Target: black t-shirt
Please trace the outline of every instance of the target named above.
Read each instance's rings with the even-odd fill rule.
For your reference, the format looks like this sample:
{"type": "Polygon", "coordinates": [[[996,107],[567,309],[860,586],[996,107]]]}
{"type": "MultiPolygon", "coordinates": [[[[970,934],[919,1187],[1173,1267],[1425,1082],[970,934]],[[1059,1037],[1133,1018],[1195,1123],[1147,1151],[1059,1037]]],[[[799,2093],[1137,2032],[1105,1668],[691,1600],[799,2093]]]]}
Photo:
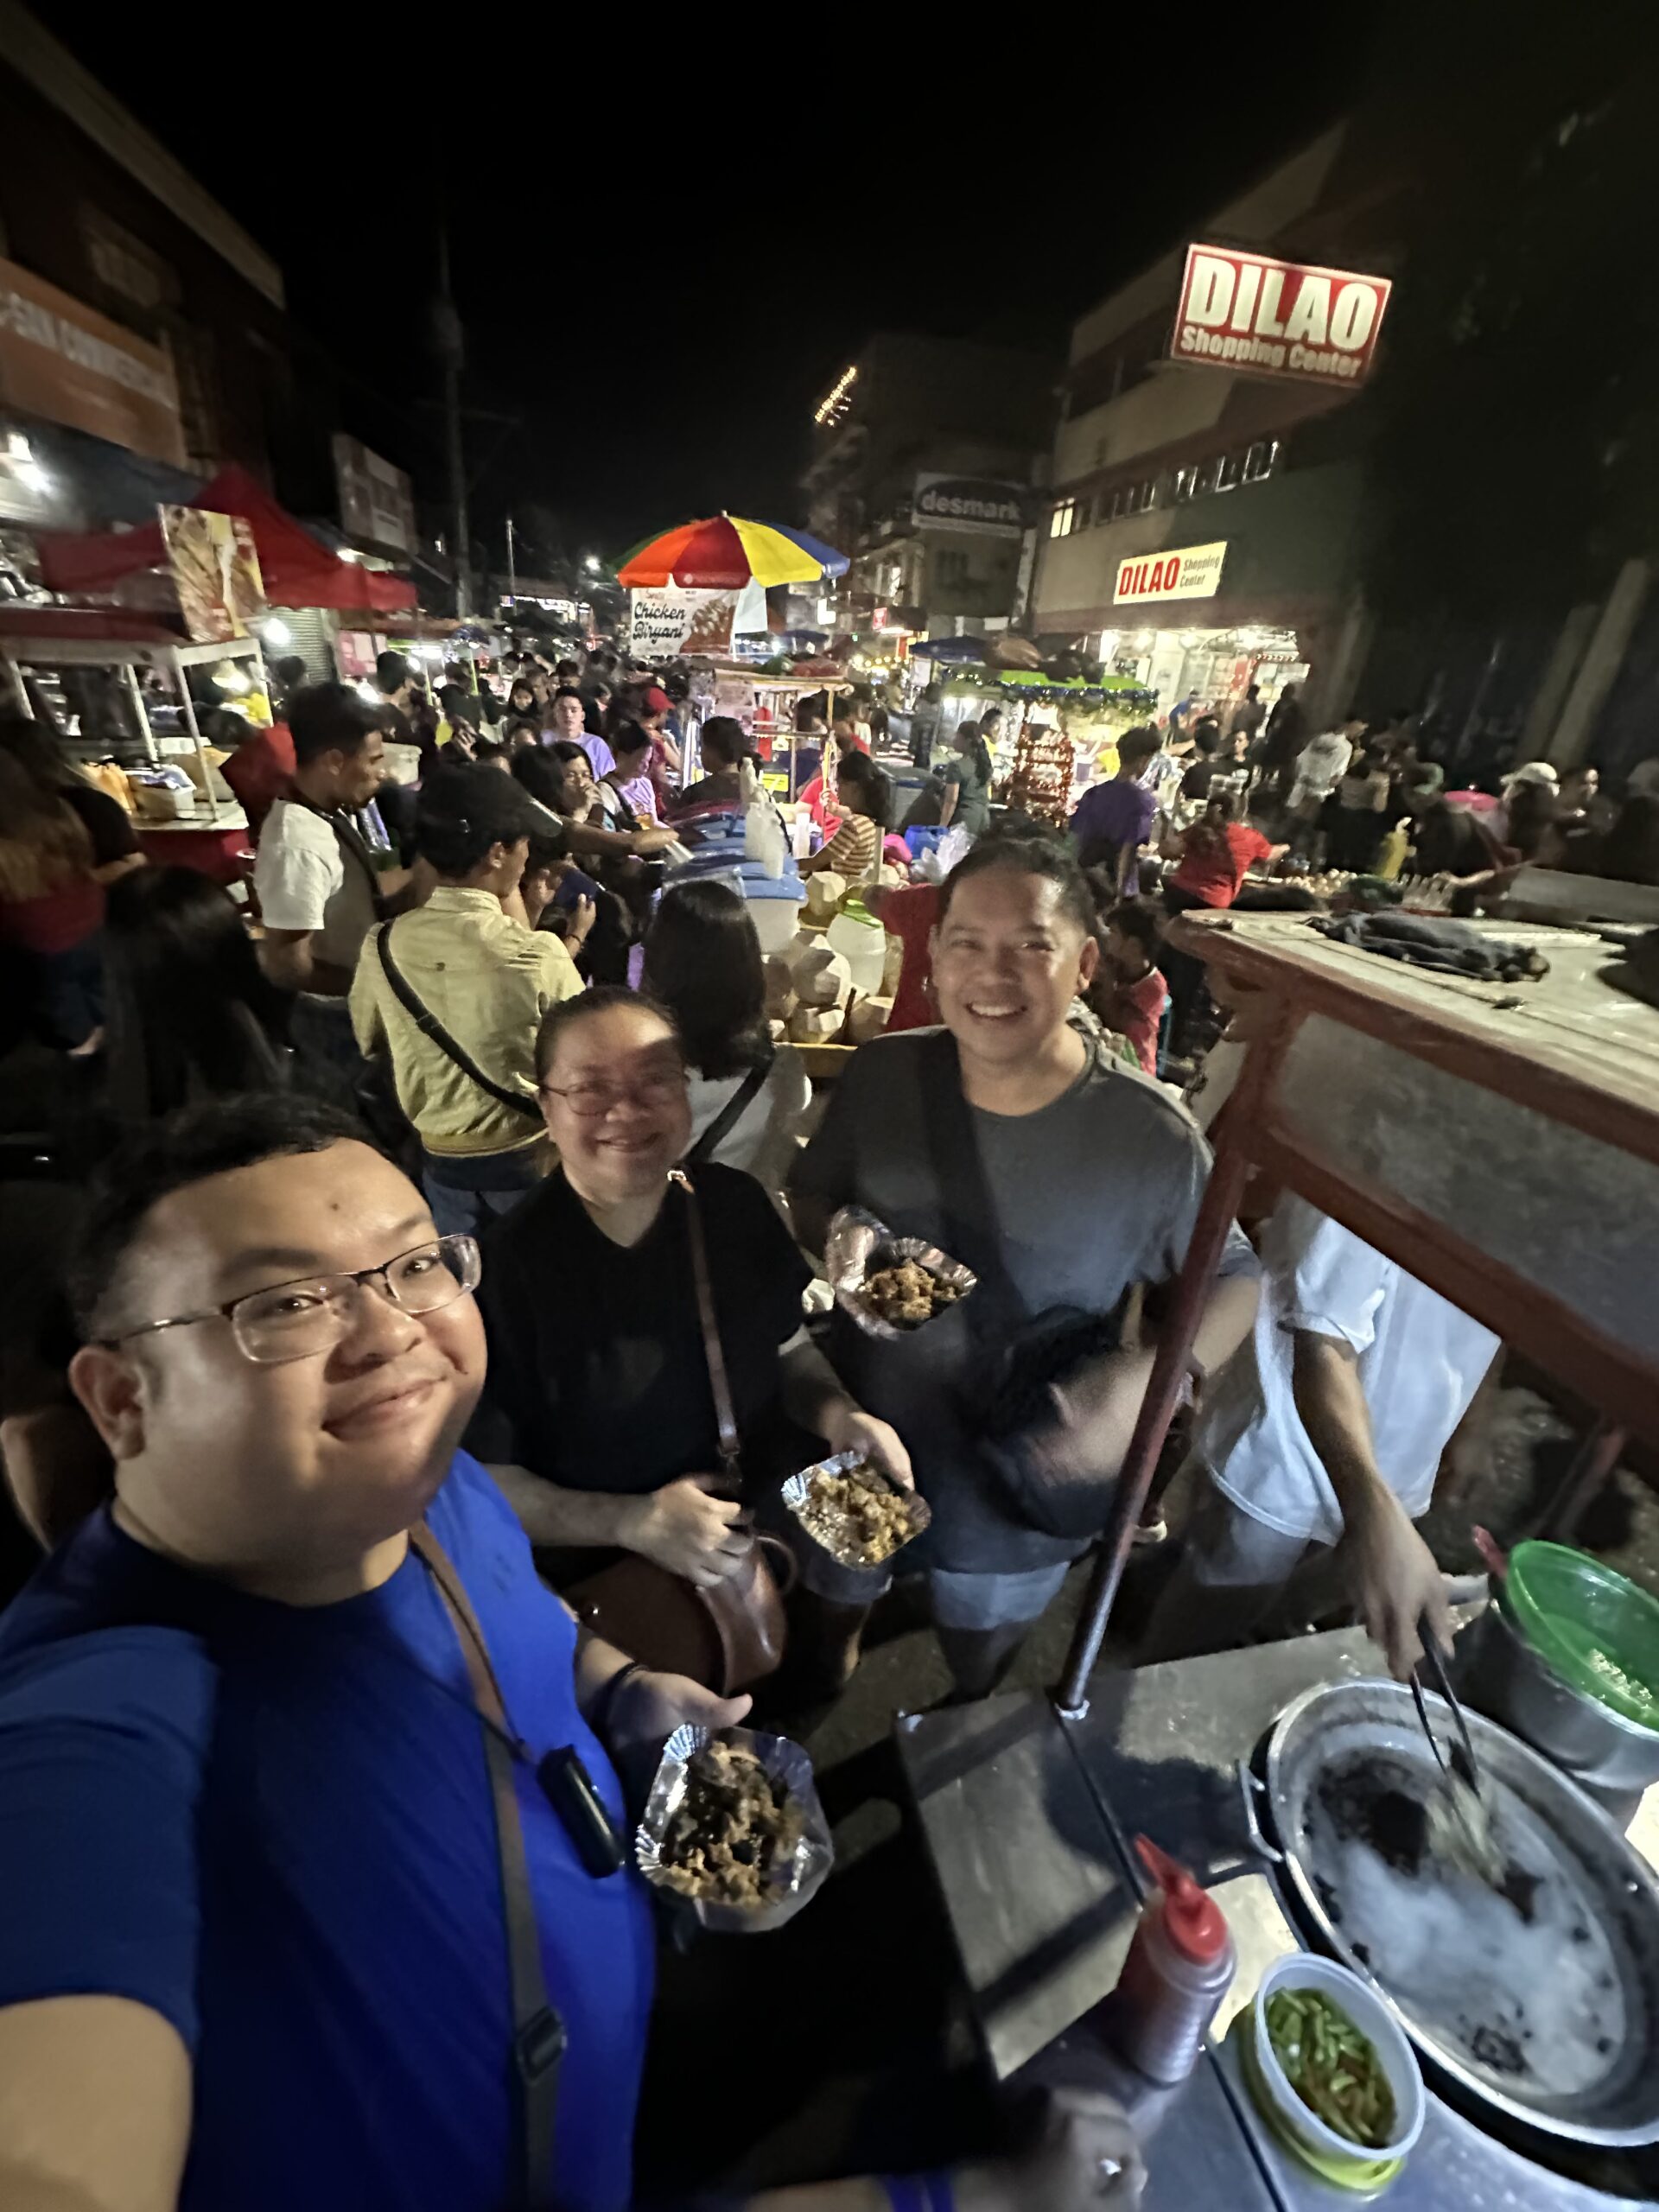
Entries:
{"type": "Polygon", "coordinates": [[[703,804],[737,804],[741,799],[741,772],[734,768],[712,772],[679,793],[676,804],[677,810],[703,804]]]}
{"type": "Polygon", "coordinates": [[[101,868],[139,852],[141,849],[133,820],[122,805],[106,793],[87,786],[66,786],[62,795],[82,823],[92,845],[93,866],[101,868]]]}
{"type": "MultiPolygon", "coordinates": [[[[620,1248],[599,1229],[558,1171],[488,1233],[480,1297],[489,1341],[489,1378],[467,1444],[482,1459],[517,1463],[565,1488],[645,1495],[684,1475],[719,1471],[718,1428],[696,1297],[683,1192],[671,1187],[656,1223],[637,1246],[620,1248]]],[[[802,1294],[811,1275],[762,1186],[743,1172],[709,1164],[696,1173],[716,1315],[741,1442],[746,1490],[809,1463],[814,1455],[781,1408],[779,1350],[803,1326],[802,1294]]]]}

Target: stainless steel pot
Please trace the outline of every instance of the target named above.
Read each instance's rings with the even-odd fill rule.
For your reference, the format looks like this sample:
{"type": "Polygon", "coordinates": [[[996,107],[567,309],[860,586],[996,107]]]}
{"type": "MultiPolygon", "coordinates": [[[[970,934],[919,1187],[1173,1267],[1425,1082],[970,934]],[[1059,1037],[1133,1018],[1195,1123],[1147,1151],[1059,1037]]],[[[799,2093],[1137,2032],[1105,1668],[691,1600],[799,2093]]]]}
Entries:
{"type": "MultiPolygon", "coordinates": [[[[1491,1893],[1453,1885],[1438,1866],[1386,1887],[1386,1916],[1381,1926],[1332,1829],[1331,1792],[1358,1785],[1425,1802],[1438,1783],[1439,1770],[1406,1689],[1389,1681],[1327,1683],[1306,1693],[1281,1714],[1267,1739],[1264,1783],[1243,1767],[1247,1807],[1259,1790],[1273,1834],[1257,1839],[1278,1866],[1295,1912],[1328,1951],[1370,1980],[1425,2058],[1462,2091],[1511,2120],[1571,2142],[1611,2147],[1659,2142],[1659,1881],[1605,1813],[1538,1752],[1477,1713],[1468,1720],[1497,1837],[1516,1866],[1550,1886],[1541,1920],[1562,1930],[1541,1960],[1516,1906],[1510,1933],[1494,1942],[1491,1893]],[[1602,2018],[1569,2012],[1567,1982],[1584,1967],[1605,1974],[1602,2018]],[[1494,1979],[1515,1990],[1508,1967],[1529,1957],[1521,1998],[1493,2009],[1494,1979]],[[1547,2041],[1555,2055],[1534,2064],[1547,2041]]],[[[1427,1700],[1430,1714],[1449,1730],[1450,1717],[1439,1698],[1427,1700]]]]}
{"type": "Polygon", "coordinates": [[[1659,1780],[1659,1732],[1630,1720],[1563,1681],[1515,1628],[1497,1604],[1492,1604],[1470,1632],[1472,1643],[1465,1677],[1471,1702],[1506,1725],[1599,1796],[1628,1799],[1659,1780]]]}

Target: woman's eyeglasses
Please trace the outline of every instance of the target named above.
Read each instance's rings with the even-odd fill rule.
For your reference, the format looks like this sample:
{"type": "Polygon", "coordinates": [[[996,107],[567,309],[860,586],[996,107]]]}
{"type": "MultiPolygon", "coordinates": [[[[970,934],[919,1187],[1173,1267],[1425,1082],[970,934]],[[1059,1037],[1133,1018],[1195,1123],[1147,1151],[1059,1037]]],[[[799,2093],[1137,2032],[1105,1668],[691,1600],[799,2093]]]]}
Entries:
{"type": "Polygon", "coordinates": [[[112,1347],[137,1336],[217,1319],[228,1319],[238,1351],[252,1363],[275,1364],[327,1353],[348,1332],[354,1298],[370,1287],[403,1313],[416,1319],[442,1309],[476,1288],[482,1273],[479,1246],[470,1236],[451,1234],[416,1248],[378,1268],[297,1279],[246,1294],[218,1307],[148,1322],[99,1341],[112,1347]]]}
{"type": "Polygon", "coordinates": [[[583,1119],[601,1119],[616,1108],[632,1103],[648,1109],[663,1109],[677,1103],[683,1096],[689,1079],[683,1069],[642,1077],[629,1084],[616,1084],[601,1082],[582,1083],[566,1087],[540,1084],[541,1092],[563,1099],[572,1113],[583,1119]]]}

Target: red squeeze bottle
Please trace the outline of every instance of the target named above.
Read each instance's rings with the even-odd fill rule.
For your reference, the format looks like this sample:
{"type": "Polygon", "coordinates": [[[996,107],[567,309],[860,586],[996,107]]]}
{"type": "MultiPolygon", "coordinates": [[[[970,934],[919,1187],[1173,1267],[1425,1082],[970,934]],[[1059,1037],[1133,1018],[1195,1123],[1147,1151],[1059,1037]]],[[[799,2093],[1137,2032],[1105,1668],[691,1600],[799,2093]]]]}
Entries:
{"type": "Polygon", "coordinates": [[[1204,2035],[1233,1978],[1236,1963],[1235,1949],[1222,1909],[1191,1873],[1144,1835],[1136,1837],[1136,1852],[1160,1887],[1145,1905],[1119,1980],[1112,2009],[1115,2037],[1125,2058],[1148,2080],[1168,2086],[1185,2079],[1196,2062],[1204,2035]]]}

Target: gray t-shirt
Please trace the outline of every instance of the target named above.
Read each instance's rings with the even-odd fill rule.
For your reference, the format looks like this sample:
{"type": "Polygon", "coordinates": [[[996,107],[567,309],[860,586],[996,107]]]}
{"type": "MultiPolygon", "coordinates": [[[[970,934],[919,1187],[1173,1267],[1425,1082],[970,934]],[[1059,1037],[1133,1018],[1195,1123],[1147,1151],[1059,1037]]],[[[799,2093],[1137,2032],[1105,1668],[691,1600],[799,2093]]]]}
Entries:
{"type": "MultiPolygon", "coordinates": [[[[1171,1281],[1183,1262],[1211,1168],[1210,1149],[1183,1109],[1147,1078],[1093,1045],[1084,1070],[1068,1091],[1036,1113],[1014,1117],[967,1107],[994,1212],[1001,1266],[1032,1321],[1061,1308],[1103,1317],[1116,1316],[1132,1287],[1171,1281]]],[[[899,1431],[934,1512],[925,1563],[962,1572],[1011,1572],[1039,1567],[1074,1556],[1085,1546],[1027,1526],[1014,1511],[982,1449],[986,1370],[995,1356],[968,1319],[971,1299],[897,1344],[872,1339],[837,1310],[832,1353],[838,1372],[862,1403],[899,1431]]],[[[946,1032],[925,1029],[880,1039],[861,1049],[841,1079],[820,1129],[801,1158],[789,1186],[835,1209],[849,1203],[866,1206],[897,1234],[923,1236],[950,1251],[952,1221],[961,1221],[967,1185],[953,1162],[938,1157],[950,1145],[925,1101],[925,1071],[930,1063],[957,1084],[954,1046],[946,1032]]],[[[1222,1264],[1224,1274],[1256,1271],[1255,1254],[1235,1226],[1222,1264]]]]}

